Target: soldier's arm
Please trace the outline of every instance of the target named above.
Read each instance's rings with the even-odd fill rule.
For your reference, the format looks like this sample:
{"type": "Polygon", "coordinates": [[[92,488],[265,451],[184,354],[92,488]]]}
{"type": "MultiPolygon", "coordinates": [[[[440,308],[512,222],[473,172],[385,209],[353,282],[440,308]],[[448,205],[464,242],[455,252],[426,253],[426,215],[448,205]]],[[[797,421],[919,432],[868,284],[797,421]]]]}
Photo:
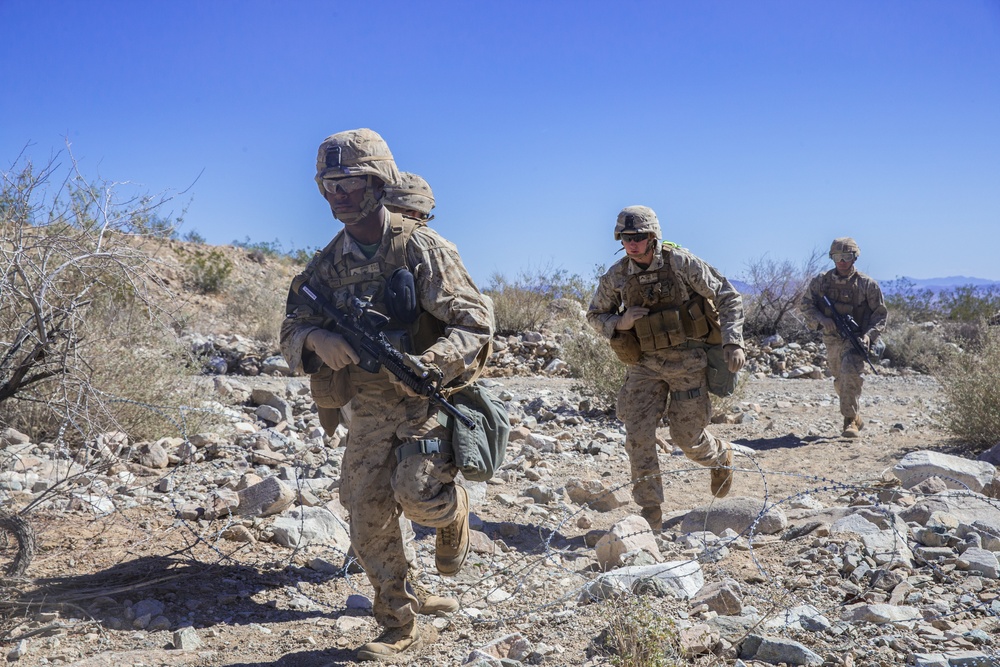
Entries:
{"type": "Polygon", "coordinates": [[[729,281],[716,269],[708,263],[688,252],[671,252],[673,270],[697,293],[713,301],[719,313],[720,323],[722,331],[723,345],[733,344],[744,348],[743,334],[744,314],[741,295],[729,281]]]}
{"type": "Polygon", "coordinates": [[[800,309],[804,317],[809,324],[814,326],[818,324],[822,319],[826,319],[826,315],[819,309],[817,304],[820,302],[820,276],[816,276],[810,282],[800,301],[800,309]]]}
{"type": "Polygon", "coordinates": [[[305,341],[309,333],[323,326],[324,318],[316,315],[312,308],[294,289],[290,289],[286,301],[286,315],[281,325],[280,332],[280,351],[292,372],[316,373],[323,363],[316,354],[306,348],[305,341]]]}
{"type": "Polygon", "coordinates": [[[442,372],[444,384],[458,377],[474,364],[481,350],[490,343],[495,329],[494,315],[492,301],[480,292],[469,275],[454,245],[444,240],[431,230],[424,228],[414,233],[408,246],[408,262],[412,265],[420,306],[446,325],[444,335],[426,350],[417,353],[423,363],[435,366],[442,372]]]}
{"type": "Polygon", "coordinates": [[[868,305],[872,312],[869,324],[869,330],[865,333],[869,338],[873,344],[885,330],[887,319],[887,309],[885,305],[884,297],[880,287],[875,280],[869,280],[866,290],[866,298],[868,305]]]}
{"type": "Polygon", "coordinates": [[[618,313],[621,303],[620,294],[614,287],[611,272],[607,272],[600,280],[587,312],[586,317],[589,324],[600,334],[610,340],[614,334],[621,317],[618,313]]]}

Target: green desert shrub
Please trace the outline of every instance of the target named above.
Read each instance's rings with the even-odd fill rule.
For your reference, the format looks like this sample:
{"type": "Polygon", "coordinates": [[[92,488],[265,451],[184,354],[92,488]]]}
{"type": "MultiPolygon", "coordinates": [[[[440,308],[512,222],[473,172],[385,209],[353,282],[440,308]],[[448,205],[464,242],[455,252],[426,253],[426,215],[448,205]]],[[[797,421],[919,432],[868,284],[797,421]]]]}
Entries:
{"type": "Polygon", "coordinates": [[[971,444],[985,448],[1000,442],[1000,384],[997,380],[996,370],[1000,365],[1000,332],[990,330],[981,348],[953,355],[935,370],[935,375],[941,384],[947,401],[947,407],[942,414],[944,425],[949,431],[971,444]]]}
{"type": "Polygon", "coordinates": [[[584,322],[580,322],[563,347],[563,357],[569,366],[572,376],[580,381],[580,390],[593,396],[608,405],[615,405],[618,392],[624,381],[626,367],[615,355],[606,339],[595,332],[584,322]]]}
{"type": "Polygon", "coordinates": [[[207,294],[221,292],[225,287],[234,267],[232,262],[222,251],[217,249],[207,250],[195,249],[188,254],[184,262],[190,284],[203,293],[207,294]]]}

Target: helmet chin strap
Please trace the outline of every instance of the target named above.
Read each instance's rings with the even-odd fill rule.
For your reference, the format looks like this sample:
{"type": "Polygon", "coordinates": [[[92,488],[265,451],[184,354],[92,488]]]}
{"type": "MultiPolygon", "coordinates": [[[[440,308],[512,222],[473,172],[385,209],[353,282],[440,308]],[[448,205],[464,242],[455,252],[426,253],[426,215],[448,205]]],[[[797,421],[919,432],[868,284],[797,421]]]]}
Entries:
{"type": "Polygon", "coordinates": [[[372,176],[367,177],[367,183],[364,196],[361,203],[358,213],[341,213],[340,215],[334,214],[337,219],[345,223],[352,223],[373,213],[380,205],[380,199],[375,197],[372,176]]]}

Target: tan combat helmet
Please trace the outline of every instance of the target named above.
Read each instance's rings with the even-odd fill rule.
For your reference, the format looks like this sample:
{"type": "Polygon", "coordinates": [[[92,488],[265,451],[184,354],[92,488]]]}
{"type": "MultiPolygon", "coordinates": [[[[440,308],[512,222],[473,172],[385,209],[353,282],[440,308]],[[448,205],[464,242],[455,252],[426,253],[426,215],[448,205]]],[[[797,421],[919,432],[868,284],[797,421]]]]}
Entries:
{"type": "Polygon", "coordinates": [[[624,208],[618,215],[614,235],[615,240],[621,240],[621,233],[652,233],[658,242],[662,240],[661,230],[655,212],[649,207],[636,205],[624,208]]]}
{"type": "Polygon", "coordinates": [[[324,191],[321,181],[325,178],[338,178],[354,176],[376,176],[388,187],[399,183],[400,175],[388,145],[378,133],[365,127],[361,129],[350,130],[331,135],[322,142],[318,150],[315,179],[322,193],[324,191]]]}
{"type": "Polygon", "coordinates": [[[432,219],[431,211],[435,206],[435,200],[431,189],[427,181],[420,176],[410,172],[400,172],[400,182],[398,186],[386,186],[383,201],[384,205],[392,211],[401,213],[408,212],[415,212],[419,214],[418,219],[426,222],[432,219]]]}
{"type": "MultiPolygon", "coordinates": [[[[360,213],[350,218],[363,217],[376,210],[381,203],[375,195],[375,184],[372,178],[377,178],[385,186],[393,186],[399,184],[400,176],[389,147],[378,132],[365,128],[336,133],[326,138],[321,144],[318,150],[315,179],[321,193],[326,198],[323,180],[360,176],[367,177],[368,181],[360,213]]],[[[344,222],[351,222],[342,216],[337,217],[344,222]]]]}
{"type": "Polygon", "coordinates": [[[834,254],[843,253],[853,253],[856,260],[860,255],[860,248],[854,239],[850,237],[842,237],[834,240],[831,245],[829,253],[829,257],[832,259],[834,254]]]}

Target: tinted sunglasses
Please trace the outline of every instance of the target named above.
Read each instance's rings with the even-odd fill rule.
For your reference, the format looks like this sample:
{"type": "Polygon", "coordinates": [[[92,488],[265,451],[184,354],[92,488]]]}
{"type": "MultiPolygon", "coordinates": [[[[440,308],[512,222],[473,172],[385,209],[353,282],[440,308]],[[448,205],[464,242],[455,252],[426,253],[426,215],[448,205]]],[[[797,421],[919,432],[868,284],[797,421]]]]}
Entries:
{"type": "Polygon", "coordinates": [[[621,233],[620,236],[621,240],[624,242],[636,243],[641,242],[649,238],[649,233],[621,233]]]}
{"type": "Polygon", "coordinates": [[[354,176],[334,179],[329,178],[322,181],[325,191],[332,194],[336,193],[338,189],[343,193],[348,194],[362,190],[367,186],[367,177],[363,176],[354,176]]]}
{"type": "Polygon", "coordinates": [[[833,253],[831,256],[834,262],[848,262],[852,261],[856,259],[856,254],[849,252],[847,253],[833,253]]]}

